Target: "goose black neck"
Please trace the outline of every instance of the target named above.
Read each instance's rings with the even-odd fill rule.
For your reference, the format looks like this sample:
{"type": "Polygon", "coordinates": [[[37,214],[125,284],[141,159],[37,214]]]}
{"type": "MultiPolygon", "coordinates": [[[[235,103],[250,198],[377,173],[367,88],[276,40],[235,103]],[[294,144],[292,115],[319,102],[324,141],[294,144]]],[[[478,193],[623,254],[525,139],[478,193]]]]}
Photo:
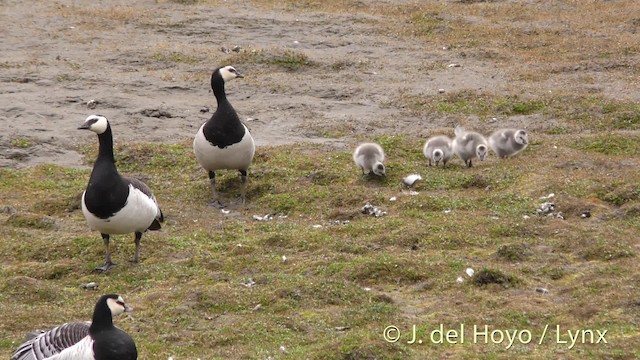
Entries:
{"type": "Polygon", "coordinates": [[[106,329],[113,327],[113,321],[111,311],[107,303],[108,296],[102,296],[95,306],[91,325],[90,326],[89,332],[94,333],[106,329]]]}
{"type": "Polygon", "coordinates": [[[225,82],[220,73],[219,70],[213,72],[211,79],[211,87],[219,105],[223,104],[228,103],[225,92],[225,82]]]}
{"type": "Polygon", "coordinates": [[[98,160],[108,160],[112,163],[115,163],[113,148],[113,140],[112,131],[110,125],[108,124],[106,129],[103,133],[98,135],[99,143],[99,149],[98,160]]]}

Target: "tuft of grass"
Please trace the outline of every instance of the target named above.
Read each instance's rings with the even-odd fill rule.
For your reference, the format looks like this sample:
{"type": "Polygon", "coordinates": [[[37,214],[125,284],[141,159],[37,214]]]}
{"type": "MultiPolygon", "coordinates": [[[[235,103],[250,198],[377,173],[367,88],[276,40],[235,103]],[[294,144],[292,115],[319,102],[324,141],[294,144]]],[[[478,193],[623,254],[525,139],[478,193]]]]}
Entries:
{"type": "Polygon", "coordinates": [[[49,217],[45,217],[31,214],[12,214],[6,221],[6,223],[12,226],[18,227],[29,228],[37,229],[50,230],[54,229],[58,227],[54,218],[49,217]]]}
{"type": "Polygon", "coordinates": [[[506,274],[498,269],[494,269],[484,268],[473,275],[472,282],[474,285],[482,287],[491,284],[496,284],[502,287],[507,288],[516,286],[521,281],[512,275],[506,274]]]}
{"type": "Polygon", "coordinates": [[[530,251],[526,245],[522,244],[507,244],[503,245],[497,250],[496,255],[498,258],[509,261],[520,261],[524,260],[531,255],[530,251]]]}
{"type": "Polygon", "coordinates": [[[236,54],[234,54],[226,61],[230,63],[242,65],[254,64],[271,66],[289,71],[295,71],[316,66],[316,65],[304,52],[291,50],[265,49],[260,50],[254,50],[248,51],[244,50],[236,54]]]}
{"type": "Polygon", "coordinates": [[[598,239],[581,251],[580,253],[583,258],[587,260],[598,260],[609,261],[622,258],[632,257],[636,257],[635,250],[624,242],[608,239],[598,239]]]}
{"type": "Polygon", "coordinates": [[[29,148],[34,145],[33,144],[33,143],[30,139],[26,138],[14,138],[10,140],[10,142],[11,146],[24,149],[29,148]]]}
{"type": "Polygon", "coordinates": [[[159,62],[183,63],[188,64],[196,64],[200,63],[200,59],[194,56],[189,55],[181,53],[177,51],[170,51],[168,52],[156,52],[151,55],[151,57],[154,61],[159,62]]]}

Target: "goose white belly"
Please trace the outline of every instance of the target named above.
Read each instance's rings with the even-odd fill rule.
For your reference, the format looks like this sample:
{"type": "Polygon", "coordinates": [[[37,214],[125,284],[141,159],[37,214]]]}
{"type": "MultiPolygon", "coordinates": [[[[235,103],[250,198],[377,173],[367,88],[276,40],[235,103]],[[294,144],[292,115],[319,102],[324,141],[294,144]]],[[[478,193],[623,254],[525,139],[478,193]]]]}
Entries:
{"type": "Polygon", "coordinates": [[[95,359],[95,355],[93,349],[93,341],[91,337],[87,336],[71,347],[67,348],[63,350],[58,354],[46,358],[43,360],[91,360],[95,359]]]}
{"type": "Polygon", "coordinates": [[[203,131],[204,123],[194,138],[193,147],[195,155],[198,161],[203,168],[208,171],[222,169],[230,169],[247,170],[251,164],[255,151],[255,143],[248,129],[244,125],[245,133],[240,142],[228,146],[224,148],[213,146],[205,137],[203,131]]]}
{"type": "Polygon", "coordinates": [[[147,230],[154,220],[159,214],[159,209],[155,201],[142,192],[129,184],[129,194],[125,206],[112,216],[106,219],[102,219],[92,214],[87,208],[85,204],[85,193],[83,193],[82,200],[82,211],[88,223],[91,228],[105,234],[125,234],[135,232],[143,232],[147,230]]]}

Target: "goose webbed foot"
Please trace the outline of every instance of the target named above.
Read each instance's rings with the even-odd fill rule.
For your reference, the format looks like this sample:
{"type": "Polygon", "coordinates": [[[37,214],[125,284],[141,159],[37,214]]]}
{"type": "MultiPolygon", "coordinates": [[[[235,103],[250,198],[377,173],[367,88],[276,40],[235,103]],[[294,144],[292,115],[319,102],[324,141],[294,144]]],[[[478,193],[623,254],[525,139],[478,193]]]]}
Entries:
{"type": "Polygon", "coordinates": [[[223,209],[226,207],[217,199],[216,199],[209,202],[208,205],[217,209],[223,209]]]}
{"type": "Polygon", "coordinates": [[[106,272],[110,270],[116,266],[116,264],[112,262],[107,262],[103,265],[95,268],[96,271],[101,272],[106,272]]]}

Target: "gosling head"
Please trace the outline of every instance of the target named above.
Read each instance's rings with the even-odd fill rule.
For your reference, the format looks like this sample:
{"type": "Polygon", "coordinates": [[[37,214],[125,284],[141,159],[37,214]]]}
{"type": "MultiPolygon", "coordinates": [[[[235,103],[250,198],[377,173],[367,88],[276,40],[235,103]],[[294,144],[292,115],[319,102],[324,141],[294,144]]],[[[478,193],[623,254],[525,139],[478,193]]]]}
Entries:
{"type": "Polygon", "coordinates": [[[433,159],[433,160],[436,164],[436,165],[441,161],[443,160],[444,155],[442,150],[441,149],[438,149],[434,150],[432,155],[433,159]]]}
{"type": "Polygon", "coordinates": [[[476,154],[480,161],[484,161],[486,159],[488,152],[488,148],[485,144],[481,144],[477,146],[476,150],[476,154]]]}
{"type": "Polygon", "coordinates": [[[528,143],[528,135],[526,131],[524,130],[517,130],[514,137],[516,143],[522,145],[527,145],[528,143]]]}
{"type": "Polygon", "coordinates": [[[375,175],[380,176],[386,176],[386,170],[385,166],[382,162],[378,162],[373,166],[372,170],[375,175]]]}

